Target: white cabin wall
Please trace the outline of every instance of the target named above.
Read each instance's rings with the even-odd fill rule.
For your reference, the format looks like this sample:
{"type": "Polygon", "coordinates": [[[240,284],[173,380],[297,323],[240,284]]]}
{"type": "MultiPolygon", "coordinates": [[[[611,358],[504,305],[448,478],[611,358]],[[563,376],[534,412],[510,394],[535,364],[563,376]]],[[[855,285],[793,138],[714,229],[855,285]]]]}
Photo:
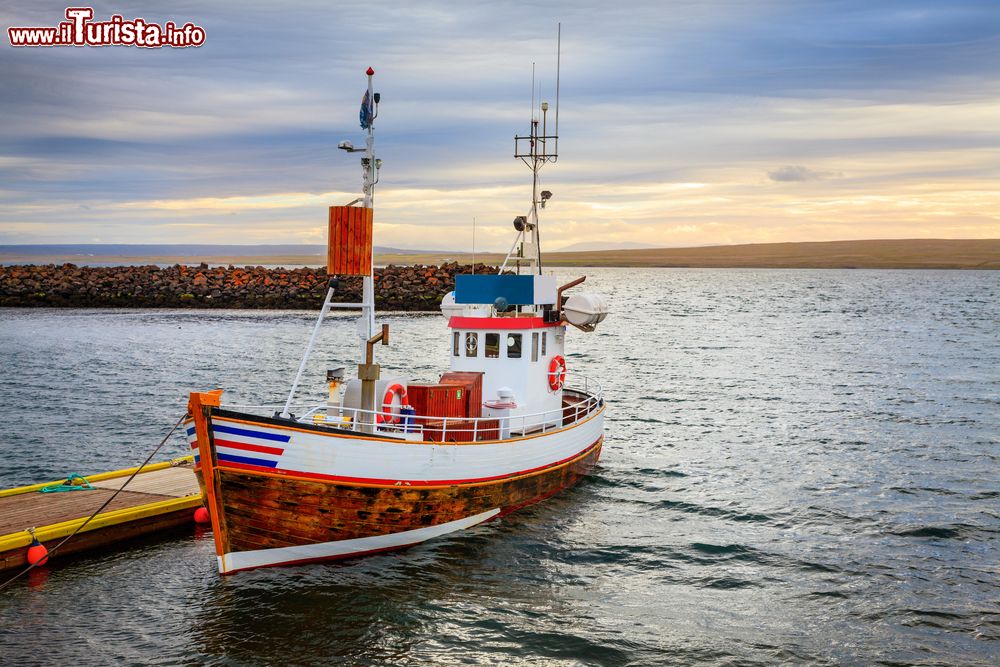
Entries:
{"type": "Polygon", "coordinates": [[[449,347],[450,369],[456,371],[484,371],[483,401],[496,400],[498,390],[503,387],[510,388],[514,393],[517,407],[511,411],[512,416],[552,412],[552,419],[547,423],[561,423],[562,390],[550,391],[548,383],[548,371],[552,358],[558,355],[564,356],[565,326],[499,331],[501,330],[460,330],[460,356],[454,356],[453,342],[454,330],[450,331],[449,347]],[[497,333],[501,335],[500,356],[495,358],[485,358],[485,333],[497,333]],[[506,339],[507,334],[522,334],[522,355],[520,359],[507,358],[506,339]],[[541,355],[541,343],[539,343],[539,358],[533,363],[531,359],[533,333],[546,334],[546,353],[541,355]],[[477,333],[479,337],[477,357],[468,357],[465,353],[465,337],[467,333],[477,333]]]}

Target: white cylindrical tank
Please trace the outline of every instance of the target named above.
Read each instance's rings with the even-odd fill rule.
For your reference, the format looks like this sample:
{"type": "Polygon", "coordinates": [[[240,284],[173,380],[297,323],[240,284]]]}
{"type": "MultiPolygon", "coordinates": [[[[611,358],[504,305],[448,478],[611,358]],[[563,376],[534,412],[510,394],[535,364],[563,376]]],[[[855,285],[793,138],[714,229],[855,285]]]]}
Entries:
{"type": "Polygon", "coordinates": [[[465,304],[456,304],[455,299],[455,292],[451,291],[444,295],[441,302],[440,307],[442,315],[447,319],[449,319],[454,316],[461,316],[465,309],[465,304]]]}
{"type": "MultiPolygon", "coordinates": [[[[361,380],[355,378],[347,381],[345,387],[341,403],[341,407],[349,410],[348,414],[352,414],[354,410],[363,409],[361,402],[361,395],[362,385],[361,380]]],[[[405,389],[408,385],[408,380],[404,378],[392,377],[376,380],[376,410],[381,410],[383,406],[382,402],[388,387],[399,383],[405,389]]],[[[398,400],[399,399],[394,399],[394,403],[398,400]]]]}
{"type": "Polygon", "coordinates": [[[507,387],[502,387],[498,389],[496,399],[484,403],[482,414],[484,418],[498,419],[499,435],[499,439],[506,439],[510,437],[511,417],[511,412],[517,405],[513,390],[507,387]]]}
{"type": "Polygon", "coordinates": [[[444,317],[449,320],[453,317],[457,316],[472,317],[486,317],[489,313],[489,305],[485,306],[472,304],[457,304],[455,301],[455,293],[453,291],[444,295],[440,307],[441,312],[444,317]]]}
{"type": "Polygon", "coordinates": [[[604,320],[609,311],[607,303],[603,296],[591,293],[581,293],[570,296],[563,307],[563,312],[566,319],[570,324],[580,327],[589,326],[594,326],[604,320]]]}

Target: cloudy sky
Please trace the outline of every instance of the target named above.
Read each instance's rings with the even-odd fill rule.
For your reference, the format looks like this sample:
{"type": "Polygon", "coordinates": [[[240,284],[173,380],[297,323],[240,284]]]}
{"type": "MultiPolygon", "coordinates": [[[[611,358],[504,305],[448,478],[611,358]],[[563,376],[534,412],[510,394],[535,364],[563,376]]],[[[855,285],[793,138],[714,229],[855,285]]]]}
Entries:
{"type": "MultiPolygon", "coordinates": [[[[361,187],[358,160],[335,149],[340,140],[364,143],[357,119],[367,66],[374,66],[383,101],[377,125],[378,154],[384,161],[376,203],[377,244],[413,248],[471,249],[474,217],[479,249],[506,250],[514,216],[527,212],[531,173],[512,156],[513,134],[528,131],[533,61],[544,98],[554,102],[556,23],[563,23],[560,160],[543,171],[544,186],[555,194],[543,220],[542,237],[549,250],[580,242],[599,241],[671,246],[753,242],[923,237],[1000,238],[1000,2],[980,1],[803,0],[606,2],[556,0],[550,3],[423,1],[333,2],[93,2],[96,20],[117,14],[159,23],[190,21],[206,28],[206,44],[190,49],[86,48],[11,48],[4,33],[0,42],[0,243],[325,243],[325,206],[351,201],[361,187]]],[[[53,26],[63,19],[65,3],[0,1],[0,25],[53,26]]]]}

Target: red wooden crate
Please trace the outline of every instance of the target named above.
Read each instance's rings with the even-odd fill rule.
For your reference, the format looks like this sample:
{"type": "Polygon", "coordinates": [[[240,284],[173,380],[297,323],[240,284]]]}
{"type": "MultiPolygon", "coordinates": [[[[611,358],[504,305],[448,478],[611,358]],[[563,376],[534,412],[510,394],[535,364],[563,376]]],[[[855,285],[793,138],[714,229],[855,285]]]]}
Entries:
{"type": "Polygon", "coordinates": [[[499,419],[478,420],[478,426],[476,420],[454,419],[448,419],[446,426],[444,420],[432,419],[424,421],[423,439],[438,442],[468,442],[490,440],[495,440],[499,438],[499,419]]]}
{"type": "Polygon", "coordinates": [[[467,408],[466,413],[469,418],[479,418],[482,414],[482,396],[483,372],[463,371],[450,371],[443,374],[440,381],[443,384],[453,384],[465,387],[467,391],[467,408]]]}
{"type": "Polygon", "coordinates": [[[408,384],[407,389],[408,403],[414,408],[419,422],[421,418],[432,417],[467,418],[467,389],[462,386],[447,384],[408,384]]]}

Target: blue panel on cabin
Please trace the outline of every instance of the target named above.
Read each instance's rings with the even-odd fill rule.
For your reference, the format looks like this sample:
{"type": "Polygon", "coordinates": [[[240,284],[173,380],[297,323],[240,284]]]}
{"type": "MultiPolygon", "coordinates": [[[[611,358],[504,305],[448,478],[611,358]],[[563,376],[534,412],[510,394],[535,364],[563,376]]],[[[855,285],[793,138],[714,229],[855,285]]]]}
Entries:
{"type": "Polygon", "coordinates": [[[455,302],[461,304],[493,304],[498,297],[504,297],[509,305],[529,305],[534,304],[534,275],[504,275],[487,274],[483,275],[456,275],[455,302]]]}

